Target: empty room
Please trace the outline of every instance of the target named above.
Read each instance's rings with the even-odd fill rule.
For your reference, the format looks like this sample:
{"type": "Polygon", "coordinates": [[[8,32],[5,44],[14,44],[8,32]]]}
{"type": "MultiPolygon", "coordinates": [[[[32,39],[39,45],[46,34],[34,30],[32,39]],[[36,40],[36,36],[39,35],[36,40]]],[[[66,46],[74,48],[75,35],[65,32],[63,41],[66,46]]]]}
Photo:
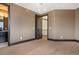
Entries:
{"type": "Polygon", "coordinates": [[[78,55],[79,53],[79,3],[0,3],[0,55],[78,55]]]}

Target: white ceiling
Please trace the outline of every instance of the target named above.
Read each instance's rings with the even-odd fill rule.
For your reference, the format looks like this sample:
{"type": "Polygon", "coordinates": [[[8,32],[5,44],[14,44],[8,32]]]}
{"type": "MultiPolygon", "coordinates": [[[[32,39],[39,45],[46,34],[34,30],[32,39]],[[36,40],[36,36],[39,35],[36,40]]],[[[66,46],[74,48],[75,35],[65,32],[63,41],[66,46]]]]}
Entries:
{"type": "Polygon", "coordinates": [[[53,10],[60,9],[75,9],[79,7],[79,3],[14,3],[25,8],[31,10],[40,14],[46,13],[53,10]]]}

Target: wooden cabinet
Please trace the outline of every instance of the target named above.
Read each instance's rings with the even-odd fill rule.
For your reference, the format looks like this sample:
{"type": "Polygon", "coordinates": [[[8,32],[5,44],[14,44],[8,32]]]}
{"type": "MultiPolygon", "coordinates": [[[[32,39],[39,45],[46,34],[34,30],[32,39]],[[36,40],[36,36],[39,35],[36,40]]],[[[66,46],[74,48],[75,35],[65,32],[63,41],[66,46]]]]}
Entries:
{"type": "Polygon", "coordinates": [[[9,41],[8,40],[8,17],[1,17],[0,15],[0,43],[5,42],[9,41]]]}
{"type": "Polygon", "coordinates": [[[4,17],[4,30],[8,30],[8,17],[4,17]]]}
{"type": "Polygon", "coordinates": [[[0,31],[0,43],[5,42],[9,41],[8,40],[8,32],[2,31],[0,31]]]}

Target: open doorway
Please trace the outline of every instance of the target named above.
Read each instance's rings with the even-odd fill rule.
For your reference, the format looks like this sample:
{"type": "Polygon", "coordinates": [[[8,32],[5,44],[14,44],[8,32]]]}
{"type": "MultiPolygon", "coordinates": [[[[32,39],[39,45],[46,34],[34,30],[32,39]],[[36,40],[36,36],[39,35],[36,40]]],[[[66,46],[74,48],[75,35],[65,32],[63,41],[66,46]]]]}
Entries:
{"type": "Polygon", "coordinates": [[[37,15],[36,14],[35,25],[35,37],[36,39],[40,39],[47,40],[48,38],[48,15],[41,16],[37,15]]]}
{"type": "Polygon", "coordinates": [[[48,36],[47,30],[48,26],[47,28],[48,20],[48,19],[47,15],[43,16],[42,17],[42,36],[43,40],[47,40],[47,34],[48,36]]]}
{"type": "Polygon", "coordinates": [[[9,34],[8,23],[9,16],[8,12],[9,14],[9,9],[8,5],[4,4],[0,4],[0,48],[5,47],[9,45],[9,39],[8,41],[9,37],[8,32],[9,34]]]}

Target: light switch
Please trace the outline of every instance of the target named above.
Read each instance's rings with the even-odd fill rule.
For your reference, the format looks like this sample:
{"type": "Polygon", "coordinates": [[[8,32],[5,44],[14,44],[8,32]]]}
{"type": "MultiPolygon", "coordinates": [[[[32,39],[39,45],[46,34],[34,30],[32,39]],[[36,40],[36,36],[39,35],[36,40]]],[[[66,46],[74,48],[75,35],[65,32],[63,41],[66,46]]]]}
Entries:
{"type": "Polygon", "coordinates": [[[24,39],[22,38],[24,37],[20,37],[20,40],[24,39]]]}
{"type": "Polygon", "coordinates": [[[61,39],[63,39],[63,36],[60,36],[61,39]]]}

